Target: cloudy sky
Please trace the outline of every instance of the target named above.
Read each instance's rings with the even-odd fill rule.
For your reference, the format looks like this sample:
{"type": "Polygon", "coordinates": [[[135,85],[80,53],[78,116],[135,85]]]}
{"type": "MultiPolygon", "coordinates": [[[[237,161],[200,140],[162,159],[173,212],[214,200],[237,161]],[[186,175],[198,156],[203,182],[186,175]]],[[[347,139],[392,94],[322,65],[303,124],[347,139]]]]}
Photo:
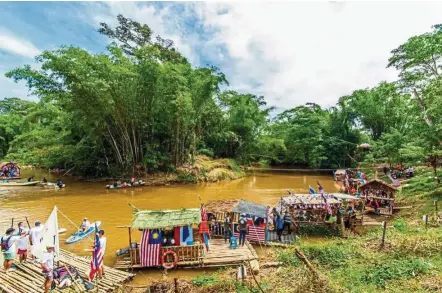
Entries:
{"type": "Polygon", "coordinates": [[[103,52],[108,40],[96,32],[99,22],[115,23],[117,13],[149,25],[155,33],[175,41],[175,45],[195,66],[216,65],[227,75],[231,89],[265,96],[269,104],[281,110],[308,102],[315,102],[325,106],[333,105],[340,97],[360,88],[372,87],[382,80],[394,81],[398,73],[386,67],[390,51],[414,35],[430,31],[433,24],[442,23],[442,2],[315,2],[248,2],[233,3],[199,2],[60,2],[0,2],[0,98],[15,96],[31,99],[24,84],[16,84],[6,78],[3,74],[11,69],[24,64],[36,65],[33,57],[43,50],[50,50],[62,45],[75,45],[96,53],[103,52]]]}

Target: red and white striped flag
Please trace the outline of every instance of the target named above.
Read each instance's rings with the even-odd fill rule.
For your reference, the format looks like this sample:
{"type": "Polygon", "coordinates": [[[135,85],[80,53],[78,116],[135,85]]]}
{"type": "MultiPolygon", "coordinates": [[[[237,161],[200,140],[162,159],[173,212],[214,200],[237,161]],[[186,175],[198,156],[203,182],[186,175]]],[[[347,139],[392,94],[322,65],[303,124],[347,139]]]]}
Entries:
{"type": "Polygon", "coordinates": [[[95,225],[95,234],[94,249],[92,253],[92,261],[91,259],[89,278],[91,280],[93,280],[103,264],[103,254],[101,248],[99,235],[98,237],[98,228],[96,224],[95,225]]]}
{"type": "Polygon", "coordinates": [[[161,233],[157,228],[153,230],[143,230],[142,238],[140,245],[140,260],[141,266],[147,267],[160,266],[160,255],[162,242],[162,238],[161,233]]]}

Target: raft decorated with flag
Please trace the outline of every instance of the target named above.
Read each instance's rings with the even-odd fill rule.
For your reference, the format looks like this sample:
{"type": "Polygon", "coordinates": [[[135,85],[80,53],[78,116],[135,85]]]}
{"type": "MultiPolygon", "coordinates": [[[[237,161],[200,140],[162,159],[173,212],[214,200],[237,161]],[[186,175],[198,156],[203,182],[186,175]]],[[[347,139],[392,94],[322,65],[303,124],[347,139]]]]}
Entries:
{"type": "Polygon", "coordinates": [[[225,225],[226,218],[229,218],[230,224],[230,228],[236,238],[239,238],[239,227],[238,223],[241,214],[245,214],[248,222],[246,234],[246,239],[251,243],[264,244],[269,240],[268,236],[268,216],[270,207],[263,205],[240,199],[235,199],[231,200],[213,200],[206,203],[204,208],[207,210],[208,218],[211,219],[210,232],[213,236],[219,236],[223,238],[226,232],[226,223],[225,225]]]}
{"type": "Polygon", "coordinates": [[[116,268],[121,269],[154,267],[168,269],[179,267],[191,267],[195,268],[216,267],[235,266],[248,260],[256,261],[258,257],[252,246],[246,241],[246,246],[236,249],[229,249],[222,239],[209,239],[210,235],[207,219],[207,214],[203,208],[193,208],[174,210],[140,210],[131,205],[134,211],[131,225],[118,227],[128,229],[131,247],[118,250],[116,268]],[[141,243],[132,243],[132,229],[141,231],[141,243]]]}

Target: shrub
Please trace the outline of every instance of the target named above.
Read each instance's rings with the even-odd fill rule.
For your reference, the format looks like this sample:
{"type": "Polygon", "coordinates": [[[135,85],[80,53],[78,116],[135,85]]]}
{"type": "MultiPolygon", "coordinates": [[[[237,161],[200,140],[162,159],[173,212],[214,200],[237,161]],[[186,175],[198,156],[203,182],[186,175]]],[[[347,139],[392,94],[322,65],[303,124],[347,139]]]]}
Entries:
{"type": "Polygon", "coordinates": [[[414,260],[404,259],[400,260],[392,259],[384,262],[367,268],[362,281],[368,284],[373,284],[380,288],[385,288],[386,282],[390,280],[405,278],[410,278],[420,274],[425,274],[428,270],[430,266],[428,263],[421,259],[412,259],[414,260]]]}
{"type": "Polygon", "coordinates": [[[209,286],[217,284],[219,281],[218,279],[213,276],[209,275],[205,275],[201,276],[197,276],[196,278],[192,279],[192,283],[196,286],[200,287],[203,286],[209,286]]]}

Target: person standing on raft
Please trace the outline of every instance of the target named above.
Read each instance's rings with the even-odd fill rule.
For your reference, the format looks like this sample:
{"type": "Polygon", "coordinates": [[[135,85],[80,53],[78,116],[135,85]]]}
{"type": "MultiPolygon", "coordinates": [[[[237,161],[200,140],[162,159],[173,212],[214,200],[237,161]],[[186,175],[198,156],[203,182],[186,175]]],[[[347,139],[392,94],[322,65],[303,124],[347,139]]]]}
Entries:
{"type": "Polygon", "coordinates": [[[25,228],[23,224],[23,222],[19,222],[18,225],[18,233],[20,236],[24,235],[24,237],[19,240],[18,241],[18,251],[19,259],[20,263],[25,262],[26,262],[27,258],[28,251],[29,235],[29,229],[25,228]]]}
{"type": "Polygon", "coordinates": [[[54,250],[55,246],[53,245],[48,245],[46,246],[47,252],[44,253],[43,259],[41,263],[42,272],[45,278],[45,291],[43,292],[47,293],[50,291],[54,276],[54,270],[53,272],[54,266],[54,250]]]}
{"type": "Polygon", "coordinates": [[[11,267],[15,258],[16,251],[15,242],[25,237],[27,235],[18,236],[14,236],[13,234],[15,230],[15,229],[11,227],[6,230],[6,236],[1,237],[0,241],[1,245],[1,251],[3,252],[4,262],[4,266],[5,274],[6,274],[11,271],[11,267]]]}
{"type": "Polygon", "coordinates": [[[239,221],[239,233],[240,231],[239,240],[239,245],[245,246],[244,245],[246,237],[247,229],[247,222],[245,213],[242,213],[240,218],[239,221]]]}
{"type": "Polygon", "coordinates": [[[35,259],[35,255],[33,254],[39,253],[37,252],[41,250],[42,238],[42,237],[41,233],[44,227],[43,227],[39,221],[36,221],[35,223],[35,227],[31,228],[31,229],[29,232],[30,238],[30,242],[32,247],[31,249],[31,253],[35,259]]]}

